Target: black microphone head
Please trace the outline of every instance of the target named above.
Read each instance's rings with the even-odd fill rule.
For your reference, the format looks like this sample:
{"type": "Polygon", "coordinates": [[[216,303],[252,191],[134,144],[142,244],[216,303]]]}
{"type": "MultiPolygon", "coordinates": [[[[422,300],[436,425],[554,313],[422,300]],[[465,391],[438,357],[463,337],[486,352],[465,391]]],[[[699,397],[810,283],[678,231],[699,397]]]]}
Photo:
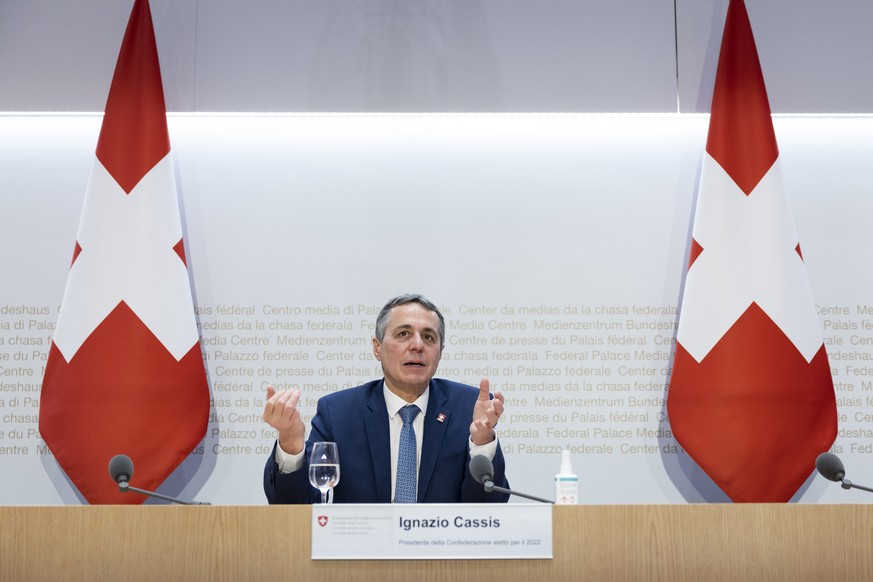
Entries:
{"type": "Polygon", "coordinates": [[[830,481],[841,481],[845,475],[845,469],[842,462],[837,455],[829,452],[824,452],[819,455],[816,460],[816,468],[820,474],[830,481]]]}
{"type": "Polygon", "coordinates": [[[469,464],[469,469],[473,477],[477,482],[482,483],[492,480],[493,474],[493,465],[490,459],[484,455],[476,455],[471,460],[469,464]]]}
{"type": "Polygon", "coordinates": [[[108,468],[110,475],[116,483],[120,483],[124,481],[130,481],[133,473],[133,461],[126,455],[120,454],[115,456],[110,460],[108,468]]]}

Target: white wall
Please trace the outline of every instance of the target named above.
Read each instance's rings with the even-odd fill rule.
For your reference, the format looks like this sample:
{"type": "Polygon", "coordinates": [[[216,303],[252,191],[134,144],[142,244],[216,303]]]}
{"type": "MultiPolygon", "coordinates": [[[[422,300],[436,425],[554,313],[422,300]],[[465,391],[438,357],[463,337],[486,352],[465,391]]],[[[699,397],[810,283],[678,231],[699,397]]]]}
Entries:
{"type": "MultiPolygon", "coordinates": [[[[518,0],[256,0],[246,1],[151,0],[169,110],[174,111],[524,112],[708,112],[727,0],[518,0]]],[[[102,111],[132,1],[98,0],[3,0],[0,9],[0,111],[102,111]]],[[[774,112],[865,113],[873,111],[873,77],[868,74],[873,46],[873,4],[867,1],[746,0],[774,112]]]]}

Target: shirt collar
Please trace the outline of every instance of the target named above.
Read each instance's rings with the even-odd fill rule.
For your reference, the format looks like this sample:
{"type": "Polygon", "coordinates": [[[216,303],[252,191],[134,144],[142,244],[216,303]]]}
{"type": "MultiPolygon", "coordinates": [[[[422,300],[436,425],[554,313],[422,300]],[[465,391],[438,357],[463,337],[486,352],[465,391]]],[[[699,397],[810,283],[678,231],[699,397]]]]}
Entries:
{"type": "MultiPolygon", "coordinates": [[[[409,403],[389,390],[383,380],[383,393],[389,418],[393,419],[398,413],[401,408],[409,403]]],[[[419,407],[422,413],[426,411],[429,398],[430,386],[412,403],[419,407]]]]}

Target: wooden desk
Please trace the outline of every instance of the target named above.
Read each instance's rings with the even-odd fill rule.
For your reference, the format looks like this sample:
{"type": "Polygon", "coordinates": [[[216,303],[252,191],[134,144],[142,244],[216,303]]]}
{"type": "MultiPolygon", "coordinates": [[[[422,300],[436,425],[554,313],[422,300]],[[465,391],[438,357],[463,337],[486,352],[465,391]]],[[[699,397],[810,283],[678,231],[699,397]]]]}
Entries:
{"type": "Polygon", "coordinates": [[[587,580],[608,581],[654,580],[675,581],[873,580],[873,505],[691,505],[556,506],[554,512],[554,560],[385,561],[310,561],[311,508],[307,506],[88,506],[0,507],[0,581],[97,581],[154,580],[162,582],[191,581],[390,581],[470,580],[504,582],[519,580],[542,582],[587,580]]]}

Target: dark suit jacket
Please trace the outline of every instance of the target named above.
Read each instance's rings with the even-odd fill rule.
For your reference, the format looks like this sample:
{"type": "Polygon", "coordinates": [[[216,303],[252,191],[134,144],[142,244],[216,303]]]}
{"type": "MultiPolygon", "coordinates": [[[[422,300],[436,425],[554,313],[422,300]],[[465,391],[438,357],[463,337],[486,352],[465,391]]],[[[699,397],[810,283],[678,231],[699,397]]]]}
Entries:
{"type": "MultiPolygon", "coordinates": [[[[320,492],[308,482],[308,462],[312,442],[332,441],[337,443],[340,462],[340,480],[334,491],[334,503],[391,503],[389,420],[383,393],[383,379],[323,396],[319,399],[306,448],[304,465],[300,470],[285,474],[281,473],[275,460],[275,447],[266,464],[264,478],[264,490],[269,503],[320,503],[320,492]]],[[[475,481],[469,471],[469,426],[472,421],[472,412],[479,393],[477,388],[445,380],[433,379],[430,384],[430,396],[425,414],[417,501],[421,503],[506,502],[509,496],[498,492],[485,493],[482,484],[475,481]]],[[[494,463],[494,484],[508,489],[503,454],[498,445],[494,463]]]]}

